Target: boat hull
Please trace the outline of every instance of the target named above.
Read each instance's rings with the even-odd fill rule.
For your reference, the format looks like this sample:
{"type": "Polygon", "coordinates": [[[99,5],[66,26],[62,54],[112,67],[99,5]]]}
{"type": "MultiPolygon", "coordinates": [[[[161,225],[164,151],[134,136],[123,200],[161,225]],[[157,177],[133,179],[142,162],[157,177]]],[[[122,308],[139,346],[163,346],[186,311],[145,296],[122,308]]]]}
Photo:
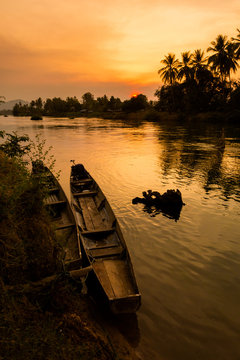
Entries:
{"type": "Polygon", "coordinates": [[[50,220],[58,242],[64,252],[64,256],[63,262],[65,270],[69,271],[73,270],[77,270],[81,268],[82,264],[80,237],[78,228],[75,217],[69,202],[59,182],[53,174],[42,162],[38,163],[34,162],[33,165],[33,175],[40,183],[44,184],[46,190],[48,189],[44,200],[45,206],[50,216],[50,220]]]}
{"type": "Polygon", "coordinates": [[[99,278],[99,274],[94,268],[88,275],[86,282],[88,289],[89,294],[94,297],[101,306],[106,307],[114,314],[118,315],[119,314],[132,314],[136,312],[140,308],[141,304],[141,296],[139,293],[125,296],[126,297],[119,297],[109,298],[107,290],[103,283],[99,278]]]}
{"type": "Polygon", "coordinates": [[[116,314],[123,313],[132,313],[137,311],[141,303],[141,296],[138,289],[130,256],[118,222],[106,198],[98,185],[82,165],[76,165],[80,167],[81,173],[79,177],[75,176],[77,172],[73,165],[70,179],[72,204],[80,231],[80,237],[82,249],[83,263],[85,266],[92,265],[93,271],[88,275],[87,283],[89,290],[93,290],[93,294],[97,295],[101,294],[107,302],[112,312],[116,314]]]}

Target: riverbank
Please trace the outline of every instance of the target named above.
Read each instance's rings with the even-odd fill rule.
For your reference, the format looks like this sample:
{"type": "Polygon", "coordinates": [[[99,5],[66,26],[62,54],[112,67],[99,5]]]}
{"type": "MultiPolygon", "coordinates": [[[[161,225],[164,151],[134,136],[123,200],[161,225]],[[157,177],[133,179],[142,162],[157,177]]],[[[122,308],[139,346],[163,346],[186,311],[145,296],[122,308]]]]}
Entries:
{"type": "Polygon", "coordinates": [[[171,112],[171,113],[163,111],[160,112],[153,109],[148,110],[128,113],[122,112],[117,112],[113,113],[109,112],[101,113],[87,113],[84,115],[76,116],[76,117],[99,118],[114,120],[136,121],[140,122],[141,121],[157,122],[162,123],[177,122],[181,123],[185,122],[196,122],[201,123],[205,122],[214,123],[240,123],[240,110],[225,111],[223,112],[217,111],[205,112],[193,114],[178,112],[171,112]]]}
{"type": "Polygon", "coordinates": [[[73,279],[62,271],[62,252],[50,224],[44,205],[41,191],[22,162],[15,158],[10,158],[0,151],[0,209],[1,213],[0,228],[0,358],[7,359],[81,359],[85,360],[96,359],[138,359],[133,349],[114,324],[103,316],[91,299],[82,290],[82,283],[73,279]],[[55,280],[47,284],[41,284],[42,279],[55,274],[59,274],[55,280]]]}
{"type": "MultiPolygon", "coordinates": [[[[162,111],[157,111],[152,108],[150,109],[127,113],[122,111],[96,112],[91,111],[87,112],[65,113],[57,113],[50,116],[52,117],[61,118],[63,117],[71,119],[78,118],[99,118],[113,120],[138,121],[163,122],[164,123],[173,121],[180,122],[188,122],[192,121],[194,122],[225,123],[223,122],[232,123],[240,123],[240,110],[237,109],[229,111],[213,111],[197,113],[170,112],[162,111]]],[[[48,116],[43,114],[36,120],[40,120],[41,116],[48,116]]]]}

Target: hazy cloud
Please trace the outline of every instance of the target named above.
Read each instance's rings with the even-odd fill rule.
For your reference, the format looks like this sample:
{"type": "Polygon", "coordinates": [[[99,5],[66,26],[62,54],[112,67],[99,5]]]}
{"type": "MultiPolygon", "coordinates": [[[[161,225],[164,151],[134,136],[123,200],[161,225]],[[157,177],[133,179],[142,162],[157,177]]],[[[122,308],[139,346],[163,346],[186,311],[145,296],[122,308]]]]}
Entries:
{"type": "MultiPolygon", "coordinates": [[[[33,0],[9,0],[1,4],[0,41],[0,54],[1,58],[0,69],[1,86],[0,93],[4,95],[25,89],[30,89],[34,92],[41,91],[43,97],[44,87],[57,90],[60,86],[66,89],[85,89],[88,83],[91,88],[95,86],[96,91],[108,86],[117,93],[119,85],[122,94],[128,95],[132,85],[148,89],[153,88],[159,81],[157,72],[160,61],[168,52],[174,52],[178,56],[184,51],[188,50],[192,51],[198,48],[206,49],[211,41],[220,33],[233,36],[239,26],[240,2],[235,0],[229,0],[228,3],[215,0],[204,0],[200,2],[195,0],[171,0],[167,2],[162,0],[101,0],[80,1],[76,0],[33,0]]],[[[20,92],[17,97],[22,97],[20,92]]]]}

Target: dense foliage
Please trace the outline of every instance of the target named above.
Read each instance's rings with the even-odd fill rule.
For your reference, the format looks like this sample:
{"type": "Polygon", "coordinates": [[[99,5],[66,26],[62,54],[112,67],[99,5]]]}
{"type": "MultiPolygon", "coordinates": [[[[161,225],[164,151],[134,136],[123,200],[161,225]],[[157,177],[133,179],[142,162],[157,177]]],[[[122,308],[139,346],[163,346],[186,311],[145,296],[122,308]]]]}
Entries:
{"type": "Polygon", "coordinates": [[[122,111],[128,113],[146,109],[149,105],[146,95],[141,94],[134,96],[129,100],[122,101],[118,98],[111,96],[110,99],[106,96],[94,98],[94,95],[87,91],[82,97],[82,103],[75,97],[69,97],[65,100],[56,97],[52,99],[49,98],[44,101],[40,98],[34,101],[34,100],[29,104],[22,105],[21,103],[16,104],[13,109],[13,115],[18,116],[70,116],[84,116],[90,113],[100,113],[98,114],[109,112],[109,113],[122,111]]]}
{"type": "Polygon", "coordinates": [[[192,54],[188,51],[181,54],[181,60],[176,59],[175,54],[169,53],[161,62],[163,65],[158,72],[164,83],[155,93],[158,98],[157,109],[163,111],[203,112],[208,111],[239,109],[240,97],[239,82],[231,80],[231,74],[236,72],[239,66],[238,62],[240,58],[240,31],[238,30],[237,37],[230,40],[226,36],[218,35],[216,40],[212,41],[210,47],[206,50],[211,54],[205,57],[205,52],[200,49],[195,50],[192,54]]]}
{"type": "Polygon", "coordinates": [[[37,140],[34,146],[27,135],[19,136],[15,133],[11,134],[0,131],[1,142],[0,151],[0,175],[1,179],[0,188],[0,359],[48,359],[54,360],[75,359],[90,360],[94,359],[109,360],[114,358],[112,350],[107,341],[97,329],[97,325],[89,320],[90,316],[84,300],[78,290],[77,284],[64,272],[62,266],[63,254],[61,247],[51,226],[43,201],[45,193],[39,178],[32,177],[24,157],[28,154],[30,159],[44,159],[48,151],[44,150],[44,141],[37,140]],[[43,278],[53,275],[54,281],[45,285],[43,278]]]}
{"type": "Polygon", "coordinates": [[[56,251],[56,245],[54,236],[48,225],[47,214],[43,205],[43,199],[45,192],[40,179],[37,180],[32,177],[28,165],[33,160],[42,160],[49,150],[43,151],[45,143],[37,137],[35,142],[31,141],[28,135],[24,135],[20,136],[16,133],[7,133],[4,131],[0,131],[0,137],[2,140],[0,146],[0,161],[1,165],[0,170],[1,183],[0,188],[0,210],[1,214],[0,223],[0,276],[4,282],[17,282],[27,278],[37,279],[56,271],[58,259],[56,251]]]}
{"type": "Polygon", "coordinates": [[[34,116],[38,115],[51,116],[68,116],[86,114],[84,113],[93,112],[120,111],[122,106],[122,103],[120,99],[112,96],[109,100],[106,95],[99,97],[95,100],[94,95],[89,92],[82,95],[82,103],[75,97],[69,97],[65,100],[55,97],[53,99],[47,98],[45,102],[40,98],[34,101],[29,104],[22,105],[21,103],[15,105],[12,113],[16,116],[34,116]]]}

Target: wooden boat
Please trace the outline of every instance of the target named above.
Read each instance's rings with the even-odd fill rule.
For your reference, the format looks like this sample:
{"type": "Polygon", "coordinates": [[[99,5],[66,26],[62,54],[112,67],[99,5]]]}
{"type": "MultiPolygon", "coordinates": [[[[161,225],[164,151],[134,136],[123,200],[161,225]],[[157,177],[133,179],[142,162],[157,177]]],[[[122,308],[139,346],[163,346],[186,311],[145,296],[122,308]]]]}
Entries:
{"type": "Polygon", "coordinates": [[[40,162],[35,162],[33,165],[33,175],[40,177],[40,181],[47,187],[47,191],[44,202],[50,216],[51,221],[53,225],[57,240],[64,251],[64,269],[67,271],[79,269],[82,265],[82,260],[79,233],[75,218],[71,206],[59,182],[49,169],[40,162]]]}
{"type": "Polygon", "coordinates": [[[89,283],[94,283],[94,292],[98,288],[109,304],[110,308],[113,313],[132,313],[137,311],[141,303],[141,297],[139,293],[129,253],[117,220],[106,198],[97,183],[85,169],[83,165],[79,164],[72,166],[71,171],[70,184],[73,210],[74,210],[80,232],[83,260],[86,266],[92,265],[93,270],[88,277],[89,283]]]}

